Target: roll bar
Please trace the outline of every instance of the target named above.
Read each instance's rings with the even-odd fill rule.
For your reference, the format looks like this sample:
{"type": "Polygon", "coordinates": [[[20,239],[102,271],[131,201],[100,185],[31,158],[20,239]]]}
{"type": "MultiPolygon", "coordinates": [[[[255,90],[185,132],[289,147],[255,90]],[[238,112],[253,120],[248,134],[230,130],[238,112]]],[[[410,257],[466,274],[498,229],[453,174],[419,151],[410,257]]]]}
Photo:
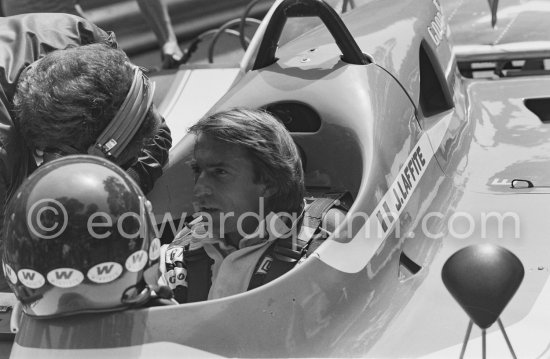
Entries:
{"type": "Polygon", "coordinates": [[[277,61],[275,54],[281,34],[287,19],[291,17],[319,17],[330,32],[342,53],[342,60],[350,64],[363,65],[367,64],[371,62],[367,56],[361,50],[340,17],[333,8],[322,0],[284,0],[274,11],[272,16],[268,24],[257,54],[253,69],[256,70],[269,66],[277,61]]]}

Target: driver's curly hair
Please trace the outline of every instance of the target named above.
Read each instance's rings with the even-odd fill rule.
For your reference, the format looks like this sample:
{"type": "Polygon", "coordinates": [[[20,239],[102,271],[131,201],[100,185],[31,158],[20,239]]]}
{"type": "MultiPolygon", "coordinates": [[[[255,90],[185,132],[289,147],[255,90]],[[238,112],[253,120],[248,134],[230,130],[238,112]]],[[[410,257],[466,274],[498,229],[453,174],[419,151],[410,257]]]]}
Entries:
{"type": "Polygon", "coordinates": [[[235,108],[226,111],[222,111],[203,118],[190,128],[189,132],[197,135],[204,134],[215,140],[237,145],[244,149],[252,162],[256,183],[262,183],[270,185],[277,190],[275,194],[265,199],[266,210],[276,212],[297,213],[302,210],[305,192],[304,175],[300,153],[289,132],[274,116],[263,110],[240,108],[235,108]]]}
{"type": "MultiPolygon", "coordinates": [[[[122,51],[104,44],[91,44],[52,52],[28,67],[20,76],[14,98],[14,111],[19,123],[19,131],[31,147],[43,149],[61,144],[70,146],[84,153],[114,117],[126,97],[132,82],[134,71],[126,54],[122,51]]],[[[152,138],[158,127],[159,123],[150,109],[144,122],[128,147],[126,152],[137,152],[152,138]]]]}

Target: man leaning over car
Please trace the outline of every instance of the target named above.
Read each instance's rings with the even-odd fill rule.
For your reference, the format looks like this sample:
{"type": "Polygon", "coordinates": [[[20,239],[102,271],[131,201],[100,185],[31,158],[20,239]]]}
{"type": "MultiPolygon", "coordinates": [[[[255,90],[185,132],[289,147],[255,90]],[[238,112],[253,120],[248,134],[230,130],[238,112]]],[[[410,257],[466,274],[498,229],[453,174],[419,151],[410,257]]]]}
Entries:
{"type": "MultiPolygon", "coordinates": [[[[162,166],[166,163],[171,142],[170,132],[163,119],[151,103],[153,86],[141,70],[129,62],[128,57],[117,47],[114,37],[84,19],[69,14],[28,14],[16,16],[0,18],[0,144],[0,199],[2,208],[0,222],[2,226],[5,205],[22,181],[43,162],[64,155],[79,153],[88,153],[102,156],[120,165],[138,182],[144,192],[148,192],[162,172],[162,166]],[[113,126],[111,122],[124,125],[116,127],[125,129],[115,131],[114,140],[101,147],[97,142],[103,131],[113,126]],[[133,108],[135,112],[129,113],[127,108],[133,108]],[[131,104],[123,109],[122,103],[131,104]],[[120,136],[128,138],[121,142],[120,136]]],[[[4,277],[0,279],[0,291],[7,291],[4,277]]]]}

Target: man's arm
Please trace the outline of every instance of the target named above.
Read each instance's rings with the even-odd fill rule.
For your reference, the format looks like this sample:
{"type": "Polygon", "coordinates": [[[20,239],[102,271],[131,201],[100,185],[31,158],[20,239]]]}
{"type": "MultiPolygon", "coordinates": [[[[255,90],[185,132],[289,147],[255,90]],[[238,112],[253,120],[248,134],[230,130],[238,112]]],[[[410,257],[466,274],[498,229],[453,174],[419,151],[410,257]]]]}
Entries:
{"type": "Polygon", "coordinates": [[[171,68],[182,58],[183,54],[178,44],[171,22],[166,5],[160,0],[137,0],[137,1],[142,13],[154,32],[162,48],[163,68],[171,68]]]}
{"type": "Polygon", "coordinates": [[[29,14],[0,18],[0,33],[3,37],[0,41],[0,85],[6,97],[0,99],[9,109],[14,95],[17,80],[22,70],[30,64],[49,52],[69,47],[94,43],[107,43],[116,49],[117,45],[113,35],[102,30],[88,21],[76,16],[65,14],[52,13],[47,15],[41,14],[29,14]]]}

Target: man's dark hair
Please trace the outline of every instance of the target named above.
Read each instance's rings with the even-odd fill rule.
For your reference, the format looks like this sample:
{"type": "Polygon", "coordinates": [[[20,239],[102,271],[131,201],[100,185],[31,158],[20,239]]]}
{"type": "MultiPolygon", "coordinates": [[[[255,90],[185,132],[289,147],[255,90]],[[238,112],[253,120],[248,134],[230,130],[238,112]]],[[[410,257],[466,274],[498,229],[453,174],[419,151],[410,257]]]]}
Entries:
{"type": "MultiPolygon", "coordinates": [[[[71,146],[83,153],[93,144],[118,111],[130,88],[134,73],[133,66],[124,52],[104,44],[92,44],[52,52],[33,64],[23,72],[19,80],[14,100],[14,110],[19,122],[19,129],[28,144],[32,147],[42,149],[62,145],[71,146]]],[[[140,128],[125,151],[136,155],[147,142],[152,139],[160,123],[159,119],[155,116],[152,106],[140,128]]]]}
{"type": "Polygon", "coordinates": [[[269,185],[276,190],[275,194],[265,199],[267,210],[275,212],[299,212],[302,207],[305,190],[304,183],[304,177],[301,160],[297,147],[286,128],[275,118],[265,111],[239,108],[218,112],[200,120],[188,130],[196,135],[203,134],[215,140],[237,145],[244,149],[253,164],[255,182],[269,185]]]}

